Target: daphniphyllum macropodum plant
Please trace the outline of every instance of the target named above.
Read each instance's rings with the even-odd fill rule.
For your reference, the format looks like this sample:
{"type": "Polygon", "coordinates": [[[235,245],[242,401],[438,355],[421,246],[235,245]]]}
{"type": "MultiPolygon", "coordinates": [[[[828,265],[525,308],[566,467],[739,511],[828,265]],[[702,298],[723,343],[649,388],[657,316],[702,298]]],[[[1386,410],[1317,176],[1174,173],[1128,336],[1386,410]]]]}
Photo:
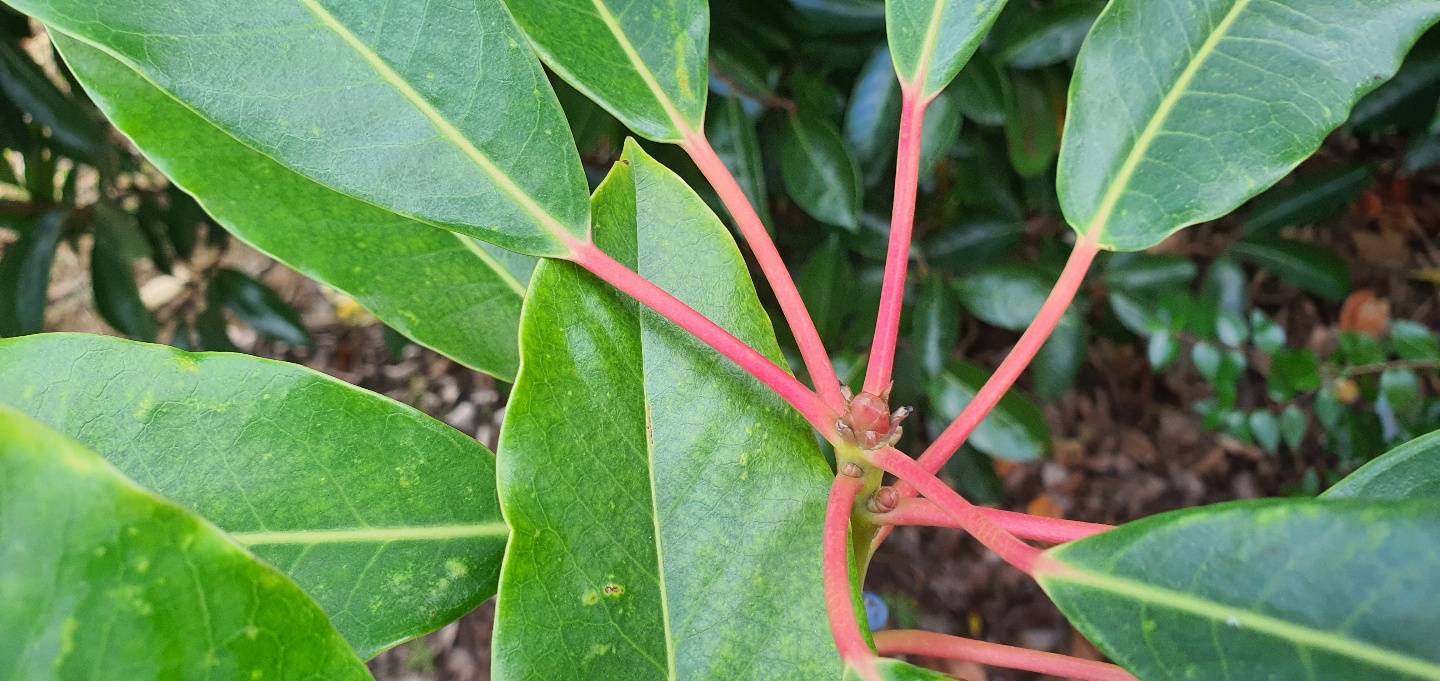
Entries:
{"type": "Polygon", "coordinates": [[[942,679],[894,656],[946,657],[1076,679],[1440,679],[1440,435],[1425,436],[1368,465],[1320,498],[1240,502],[1168,513],[1116,528],[977,508],[935,476],[1024,372],[1061,318],[1099,250],[1146,250],[1182,227],[1222,216],[1287,174],[1344,120],[1356,99],[1391,76],[1418,35],[1440,17],[1440,0],[1112,0],[1087,35],[1071,84],[1056,188],[1075,237],[1069,261],[1033,323],[959,417],[917,457],[894,448],[907,414],[888,400],[911,246],[925,112],[980,45],[1004,0],[888,0],[885,9],[890,52],[903,95],[887,268],[864,384],[844,387],[761,217],[705,135],[709,15],[706,0],[149,0],[4,0],[40,21],[90,97],[155,164],[237,237],[356,299],[409,338],[514,384],[496,458],[474,440],[411,409],[296,366],[229,354],[198,354],[90,335],[39,335],[0,341],[0,670],[5,679],[367,679],[363,659],[449,622],[498,592],[493,661],[495,679],[942,679]],[[1038,583],[1115,665],[919,631],[867,632],[856,603],[867,562],[897,524],[958,527],[1038,583]],[[799,348],[808,385],[789,373],[741,252],[702,198],[634,141],[591,195],[570,131],[542,64],[649,141],[678,145],[699,167],[755,259],[799,348]],[[815,435],[834,448],[829,466],[815,435]]]}

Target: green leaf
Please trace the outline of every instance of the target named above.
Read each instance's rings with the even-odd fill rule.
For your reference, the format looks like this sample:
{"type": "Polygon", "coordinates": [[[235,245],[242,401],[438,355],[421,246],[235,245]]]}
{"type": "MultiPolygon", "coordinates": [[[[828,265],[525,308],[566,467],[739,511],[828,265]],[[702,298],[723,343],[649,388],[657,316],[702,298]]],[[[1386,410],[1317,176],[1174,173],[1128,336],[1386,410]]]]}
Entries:
{"type": "Polygon", "coordinates": [[[1196,342],[1191,351],[1191,359],[1200,375],[1212,384],[1217,383],[1221,371],[1224,365],[1225,355],[1219,348],[1209,342],[1196,342]]]}
{"type": "Polygon", "coordinates": [[[1346,366],[1363,366],[1383,364],[1387,358],[1385,350],[1378,339],[1362,333],[1351,331],[1342,331],[1339,335],[1339,354],[1346,366]]]}
{"type": "Polygon", "coordinates": [[[1229,253],[1241,259],[1270,271],[1286,282],[1300,289],[1332,301],[1343,300],[1351,289],[1349,268],[1344,259],[1330,249],[1312,243],[1282,238],[1268,238],[1236,242],[1230,246],[1229,253]]]}
{"type": "Polygon", "coordinates": [[[1414,420],[1423,406],[1422,402],[1423,396],[1420,378],[1413,370],[1392,368],[1382,372],[1379,382],[1379,390],[1381,395],[1398,416],[1407,420],[1414,420]]]}
{"type": "Polygon", "coordinates": [[[1052,400],[1059,397],[1073,386],[1087,357],[1086,332],[1085,324],[1078,315],[1068,314],[1063,317],[1049,338],[1036,355],[1029,369],[1036,395],[1043,400],[1052,400]]]}
{"type": "Polygon", "coordinates": [[[755,122],[746,114],[743,103],[738,97],[732,95],[717,99],[718,106],[712,107],[708,118],[707,135],[713,148],[732,173],[767,227],[773,226],[768,209],[768,193],[763,164],[763,158],[755,122]]]}
{"type": "Polygon", "coordinates": [[[95,308],[106,323],[135,340],[155,341],[157,331],[155,319],[141,299],[131,263],[123,253],[121,227],[112,221],[118,218],[110,210],[97,210],[94,231],[94,243],[91,253],[91,274],[95,308]]]}
{"type": "Polygon", "coordinates": [[[586,237],[589,225],[586,183],[565,118],[542,69],[506,10],[497,0],[439,6],[413,2],[391,5],[380,22],[374,3],[327,0],[259,0],[241,5],[195,0],[141,6],[122,0],[10,0],[10,4],[129,67],[152,85],[229,136],[276,163],[337,192],[403,216],[535,255],[566,254],[565,239],[586,237]]]}
{"type": "Polygon", "coordinates": [[[184,678],[305,680],[318,678],[357,681],[371,677],[315,604],[275,569],[255,559],[212,526],[179,507],[138,488],[97,455],[11,409],[0,407],[0,550],[0,563],[13,567],[0,580],[6,606],[0,609],[0,663],[9,678],[31,680],[93,678],[136,679],[184,678]]]}
{"type": "Polygon", "coordinates": [[[14,336],[37,333],[43,330],[44,318],[52,265],[69,213],[63,210],[57,209],[46,213],[32,223],[16,242],[6,248],[0,259],[0,336],[14,336]]]}
{"type": "Polygon", "coordinates": [[[962,273],[1002,259],[1019,245],[1024,225],[1016,220],[992,213],[967,212],[960,223],[935,230],[923,239],[919,252],[928,263],[952,273],[962,273]]]}
{"type": "Polygon", "coordinates": [[[1144,250],[1185,226],[1220,217],[1285,176],[1345,119],[1357,99],[1395,73],[1406,50],[1440,14],[1440,4],[1432,0],[1379,0],[1361,3],[1306,0],[1114,0],[1097,19],[1077,60],[1057,183],[1064,213],[1075,230],[1114,250],[1144,250]]]}
{"type": "Polygon", "coordinates": [[[703,130],[708,78],[709,9],[706,0],[677,0],[661,3],[639,0],[504,0],[516,20],[548,66],[578,90],[592,98],[639,135],[658,142],[683,142],[687,136],[703,130]]]}
{"type": "Polygon", "coordinates": [[[885,6],[887,39],[899,79],[920,96],[928,99],[940,93],[957,75],[976,51],[1005,5],[1005,0],[886,0],[885,6]]]}
{"type": "MultiPolygon", "coordinates": [[[[1245,317],[1249,308],[1249,279],[1242,267],[1229,257],[1221,256],[1213,261],[1206,273],[1202,286],[1205,296],[1212,300],[1222,312],[1245,317]]],[[[1253,322],[1256,311],[1250,311],[1252,323],[1258,335],[1258,325],[1253,322]]]]}
{"type": "Polygon", "coordinates": [[[997,20],[992,37],[997,58],[1009,66],[1021,69],[1034,69],[1072,60],[1105,3],[1094,0],[1060,0],[1037,7],[1032,3],[1016,3],[997,20]]]}
{"type": "Polygon", "coordinates": [[[1269,384],[1270,388],[1285,397],[1311,392],[1320,388],[1322,380],[1319,371],[1319,359],[1313,351],[1306,349],[1279,349],[1272,357],[1269,384]]]}
{"type": "Polygon", "coordinates": [[[1287,341],[1287,334],[1284,328],[1266,316],[1258,310],[1252,310],[1250,314],[1250,322],[1252,329],[1252,338],[1255,345],[1263,354],[1272,355],[1284,348],[1287,341]]]}
{"type": "Polygon", "coordinates": [[[1416,361],[1431,361],[1440,360],[1440,338],[1425,325],[1409,320],[1392,320],[1389,329],[1389,341],[1396,355],[1405,360],[1416,361]]]}
{"type": "Polygon", "coordinates": [[[1006,115],[1005,104],[1005,93],[1010,86],[1006,74],[990,59],[978,52],[956,78],[953,92],[957,103],[965,116],[983,126],[1000,126],[1004,124],[1006,115]]]}
{"type": "MultiPolygon", "coordinates": [[[[818,556],[829,471],[806,424],[765,388],[699,342],[566,262],[546,261],[537,270],[520,331],[525,356],[501,436],[498,482],[505,515],[513,530],[502,573],[494,646],[495,678],[674,679],[838,679],[841,668],[827,629],[814,625],[824,612],[818,556]]],[[[707,206],[676,177],[632,143],[595,195],[596,244],[773,359],[782,361],[769,320],[759,302],[739,250],[707,206]]]]}
{"type": "Polygon", "coordinates": [[[0,342],[0,403],[16,407],[100,453],[139,484],[200,514],[265,560],[280,567],[324,608],[354,648],[366,657],[398,642],[431,631],[472,609],[493,592],[506,532],[492,485],[495,461],[482,445],[415,410],[301,367],[241,355],[184,353],[165,347],[90,335],[48,334],[0,342]]]}
{"type": "Polygon", "coordinates": [[[922,180],[930,177],[936,166],[959,140],[964,118],[953,97],[947,96],[939,96],[929,104],[926,110],[923,125],[919,171],[919,176],[922,180]]]}
{"type": "Polygon", "coordinates": [[[1247,424],[1249,432],[1256,442],[1266,453],[1273,454],[1278,452],[1281,439],[1280,425],[1279,421],[1270,411],[1259,410],[1249,413],[1247,424]]]}
{"type": "MultiPolygon", "coordinates": [[[[527,270],[521,266],[519,275],[507,268],[507,261],[521,256],[389,212],[331,190],[288,169],[239,142],[171,98],[118,61],[61,34],[51,34],[67,61],[99,106],[177,184],[201,198],[206,208],[225,228],[249,244],[305,274],[353,296],[386,323],[421,344],[440,351],[471,368],[511,381],[518,367],[516,333],[527,270]]],[[[188,196],[176,192],[171,205],[188,205],[188,196]]],[[[193,223],[199,216],[169,218],[193,223]]]]}
{"type": "Polygon", "coordinates": [[[816,248],[800,270],[797,286],[807,308],[811,313],[821,337],[830,345],[838,345],[838,335],[844,328],[846,320],[854,310],[856,301],[852,288],[855,278],[854,269],[837,236],[833,234],[816,248]]]}
{"type": "Polygon", "coordinates": [[[1294,403],[1286,407],[1282,413],[1279,425],[1284,442],[1290,450],[1298,452],[1303,443],[1309,427],[1308,418],[1303,410],[1294,403]]]}
{"type": "Polygon", "coordinates": [[[226,268],[218,270],[212,279],[207,297],[207,303],[212,306],[222,306],[234,313],[238,319],[250,326],[263,336],[295,346],[311,346],[313,342],[295,310],[275,292],[264,284],[236,270],[226,268]]]}
{"type": "Polygon", "coordinates": [[[1007,92],[1005,130],[1009,157],[1016,172],[1023,177],[1035,177],[1047,171],[1054,161],[1060,142],[1060,115],[1056,107],[1064,103],[1058,86],[1048,74],[1017,72],[1012,75],[1007,92]]]}
{"type": "Polygon", "coordinates": [[[1306,224],[1333,217],[1339,214],[1362,193],[1374,183],[1374,169],[1367,165],[1344,165],[1322,172],[1297,177],[1294,182],[1273,188],[1255,199],[1243,232],[1248,236],[1273,236],[1283,227],[1306,224]]]}
{"type": "MultiPolygon", "coordinates": [[[[1040,407],[1017,392],[1011,391],[985,419],[970,438],[969,443],[977,449],[993,457],[1014,461],[1032,461],[1048,456],[1051,442],[1050,428],[1040,407]]],[[[944,422],[956,418],[970,402],[988,378],[990,373],[978,366],[961,361],[952,361],[939,378],[929,383],[929,398],[936,415],[944,422]]]]}
{"type": "Polygon", "coordinates": [[[1196,265],[1188,258],[1166,255],[1155,255],[1143,253],[1117,253],[1108,258],[1103,269],[1103,280],[1109,286],[1133,293],[1187,286],[1197,275],[1196,265]]]}
{"type": "Polygon", "coordinates": [[[1355,105],[1348,122],[1355,129],[1365,131],[1392,131],[1396,129],[1405,133],[1423,133],[1435,117],[1436,99],[1440,94],[1440,48],[1440,41],[1433,35],[1422,38],[1392,79],[1377,88],[1355,105]]]}
{"type": "Polygon", "coordinates": [[[58,89],[22,49],[17,42],[0,40],[0,90],[22,110],[29,114],[35,123],[47,128],[58,147],[74,157],[94,163],[107,149],[104,128],[92,117],[89,109],[58,89]]]}
{"type": "Polygon", "coordinates": [[[1164,329],[1150,335],[1147,344],[1147,360],[1153,371],[1160,372],[1168,368],[1180,355],[1181,345],[1172,332],[1164,329]]]}
{"type": "Polygon", "coordinates": [[[1364,465],[1325,492],[1322,496],[1329,498],[1395,499],[1434,500],[1440,499],[1440,431],[1435,431],[1401,445],[1364,465]]]}
{"type": "Polygon", "coordinates": [[[1051,288],[1050,284],[1039,270],[1027,265],[1011,263],[1002,263],[987,267],[957,280],[955,286],[961,301],[971,313],[987,324],[1011,331],[1022,331],[1027,328],[1041,307],[1051,288]]]}
{"type": "Polygon", "coordinates": [[[1440,582],[1432,578],[1440,563],[1432,549],[1440,540],[1440,503],[1381,503],[1328,500],[1267,500],[1226,504],[1160,515],[1047,551],[1037,578],[1070,621],[1105,653],[1141,679],[1176,678],[1177,669],[1196,679],[1257,679],[1330,681],[1440,679],[1440,652],[1432,634],[1440,628],[1440,609],[1427,607],[1440,599],[1440,582]]]}
{"type": "Polygon", "coordinates": [[[894,169],[902,100],[899,86],[888,50],[884,47],[878,47],[861,69],[848,100],[842,130],[843,138],[863,167],[866,185],[875,185],[894,169]]]}
{"type": "Polygon", "coordinates": [[[938,276],[929,276],[921,279],[912,319],[914,340],[920,364],[927,376],[934,377],[940,374],[959,339],[960,326],[959,307],[945,280],[938,276]]]}
{"type": "Polygon", "coordinates": [[[799,206],[817,220],[853,231],[858,231],[862,197],[861,177],[857,163],[833,125],[809,110],[803,108],[787,117],[780,153],[781,174],[787,191],[799,206]]]}

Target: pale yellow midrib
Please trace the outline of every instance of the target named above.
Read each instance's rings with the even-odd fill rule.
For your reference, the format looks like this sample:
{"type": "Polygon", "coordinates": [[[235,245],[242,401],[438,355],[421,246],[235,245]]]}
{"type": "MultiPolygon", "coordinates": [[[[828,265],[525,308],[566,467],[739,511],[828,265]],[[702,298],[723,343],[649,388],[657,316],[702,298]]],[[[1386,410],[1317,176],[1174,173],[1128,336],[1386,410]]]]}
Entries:
{"type": "Polygon", "coordinates": [[[1335,654],[1426,679],[1440,681],[1440,665],[1399,652],[1261,614],[1221,605],[1195,596],[1121,578],[1092,572],[1065,563],[1061,568],[1043,576],[1046,582],[1068,582],[1119,595],[1131,597],[1137,601],[1184,612],[1228,626],[1247,628],[1279,638],[1300,646],[1325,650],[1335,654]]]}
{"type": "Polygon", "coordinates": [[[472,238],[455,232],[451,232],[469,251],[496,273],[497,277],[522,298],[527,294],[526,287],[500,262],[494,256],[488,252],[472,238]]]}
{"type": "Polygon", "coordinates": [[[926,86],[928,81],[929,69],[938,45],[939,34],[947,0],[934,0],[934,6],[931,16],[931,21],[924,40],[921,53],[917,62],[915,78],[911,86],[917,89],[919,96],[926,97],[926,86]]]}
{"type": "Polygon", "coordinates": [[[670,119],[672,124],[682,136],[688,137],[695,132],[666,94],[655,76],[624,32],[623,28],[603,0],[591,0],[598,16],[606,26],[647,87],[670,119]]]}
{"type": "Polygon", "coordinates": [[[462,152],[496,183],[497,187],[510,197],[544,229],[564,242],[574,239],[562,223],[541,206],[521,187],[472,143],[404,78],[392,68],[369,46],[362,41],[346,26],[315,0],[297,0],[303,5],[363,59],[383,80],[397,91],[429,120],[443,137],[462,152]]]}
{"type": "Polygon", "coordinates": [[[1186,94],[1192,81],[1217,48],[1240,15],[1248,6],[1251,0],[1236,0],[1235,4],[1196,51],[1171,88],[1162,99],[1145,128],[1137,138],[1114,180],[1109,186],[1095,214],[1082,232],[1097,239],[1101,236],[1122,196],[1128,191],[1129,185],[1145,155],[1158,136],[1181,98],[1186,94]]]}
{"type": "Polygon", "coordinates": [[[243,545],[249,546],[266,545],[291,545],[398,542],[409,541],[438,541],[456,539],[485,538],[503,538],[509,535],[508,529],[502,521],[496,523],[399,527],[364,527],[311,530],[237,532],[228,533],[231,538],[243,545]]]}

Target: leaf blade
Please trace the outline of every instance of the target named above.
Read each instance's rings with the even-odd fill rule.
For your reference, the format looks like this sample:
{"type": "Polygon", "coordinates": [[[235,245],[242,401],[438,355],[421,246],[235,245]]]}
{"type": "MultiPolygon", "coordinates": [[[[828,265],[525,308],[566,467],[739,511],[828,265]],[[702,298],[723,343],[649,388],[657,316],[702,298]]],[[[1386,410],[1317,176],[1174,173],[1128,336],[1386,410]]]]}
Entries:
{"type": "Polygon", "coordinates": [[[1005,0],[933,0],[929,3],[906,0],[887,0],[885,4],[887,37],[897,73],[901,81],[912,87],[919,86],[919,95],[927,99],[936,96],[952,81],[973,55],[1005,5],[1005,0]]]}
{"type": "Polygon", "coordinates": [[[1421,31],[1440,15],[1440,4],[1429,2],[1325,3],[1210,0],[1197,4],[1124,0],[1106,6],[1080,53],[1062,147],[1058,185],[1063,211],[1074,230],[1116,250],[1143,250],[1187,225],[1221,216],[1275,182],[1316,149],[1325,135],[1342,123],[1356,100],[1397,70],[1401,57],[1421,31]],[[1137,41],[1161,46],[1154,54],[1141,54],[1139,63],[1156,76],[1151,83],[1135,79],[1137,41]],[[1161,43],[1143,40],[1147,36],[1180,33],[1184,39],[1161,43]],[[1345,61],[1325,59],[1332,54],[1347,54],[1345,61]]]}
{"type": "Polygon", "coordinates": [[[367,657],[392,644],[438,627],[469,610],[493,592],[504,536],[493,488],[493,461],[482,445],[414,410],[301,367],[239,355],[179,352],[165,347],[81,334],[47,334],[0,342],[0,400],[95,449],[140,484],[192,510],[239,538],[259,556],[281,567],[323,606],[356,649],[367,657]],[[366,536],[361,530],[387,532],[366,536]]]}
{"type": "Polygon", "coordinates": [[[93,675],[98,668],[115,678],[206,677],[301,679],[315,678],[370,679],[367,672],[317,606],[279,572],[253,558],[197,516],[140,489],[94,453],[7,407],[0,406],[0,486],[7,504],[0,510],[0,556],[6,564],[35,568],[2,580],[8,605],[0,611],[0,623],[9,634],[0,645],[0,665],[27,679],[76,678],[93,675]],[[65,513],[22,513],[36,508],[67,509],[65,513]],[[80,621],[107,622],[107,626],[80,626],[80,621]]]}
{"type": "Polygon", "coordinates": [[[513,21],[498,0],[432,7],[407,3],[392,6],[385,23],[374,22],[369,4],[331,0],[267,0],[242,7],[191,0],[175,7],[139,7],[120,1],[12,0],[11,4],[53,28],[106,53],[238,141],[325,186],[401,215],[538,256],[566,254],[566,240],[587,235],[588,215],[583,172],[559,104],[513,21]],[[378,166],[402,172],[374,172],[378,166]],[[483,101],[471,94],[486,91],[483,101]]]}
{"type": "Polygon", "coordinates": [[[1327,498],[1402,499],[1440,499],[1440,431],[1436,431],[1410,441],[1365,464],[1325,492],[1321,496],[1327,498]]]}

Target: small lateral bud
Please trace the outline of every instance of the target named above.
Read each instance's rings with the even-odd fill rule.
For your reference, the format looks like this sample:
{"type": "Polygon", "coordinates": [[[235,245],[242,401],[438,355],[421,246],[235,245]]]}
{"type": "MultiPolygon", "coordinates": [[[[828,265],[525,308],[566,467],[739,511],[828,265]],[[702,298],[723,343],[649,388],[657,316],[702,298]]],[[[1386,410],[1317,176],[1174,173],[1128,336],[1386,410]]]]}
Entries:
{"type": "Polygon", "coordinates": [[[851,462],[843,465],[840,470],[840,473],[848,477],[859,478],[863,476],[863,470],[858,464],[851,462]]]}
{"type": "Polygon", "coordinates": [[[898,504],[899,498],[898,494],[894,488],[890,486],[883,486],[876,490],[867,503],[868,510],[874,513],[886,513],[895,509],[898,504]]]}

